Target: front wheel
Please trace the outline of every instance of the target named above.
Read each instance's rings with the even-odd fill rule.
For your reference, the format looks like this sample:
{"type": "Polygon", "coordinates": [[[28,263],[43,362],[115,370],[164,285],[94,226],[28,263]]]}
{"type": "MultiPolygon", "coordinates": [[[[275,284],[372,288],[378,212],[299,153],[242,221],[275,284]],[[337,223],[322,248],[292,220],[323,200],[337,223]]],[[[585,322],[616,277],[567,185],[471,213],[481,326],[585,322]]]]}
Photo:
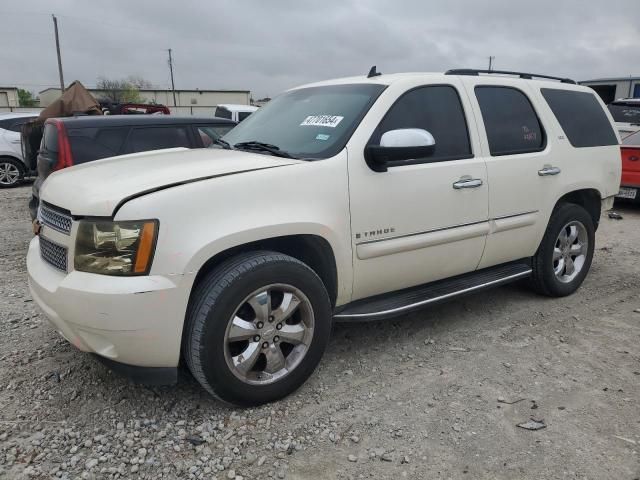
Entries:
{"type": "Polygon", "coordinates": [[[558,297],[570,295],[578,289],[584,280],[590,268],[593,256],[595,243],[595,230],[593,220],[587,211],[579,205],[567,203],[560,206],[553,213],[546,231],[538,250],[532,260],[532,284],[535,290],[544,295],[558,297]]]}
{"type": "Polygon", "coordinates": [[[229,403],[244,406],[256,405],[276,400],[289,394],[305,382],[318,364],[328,342],[331,328],[331,306],[324,284],[311,268],[294,258],[275,252],[254,252],[230,259],[208,274],[198,285],[192,296],[188,313],[183,348],[190,370],[203,387],[219,399],[229,403]]]}
{"type": "Polygon", "coordinates": [[[15,186],[21,181],[25,173],[25,168],[20,161],[10,158],[0,158],[0,188],[7,188],[15,186]]]}

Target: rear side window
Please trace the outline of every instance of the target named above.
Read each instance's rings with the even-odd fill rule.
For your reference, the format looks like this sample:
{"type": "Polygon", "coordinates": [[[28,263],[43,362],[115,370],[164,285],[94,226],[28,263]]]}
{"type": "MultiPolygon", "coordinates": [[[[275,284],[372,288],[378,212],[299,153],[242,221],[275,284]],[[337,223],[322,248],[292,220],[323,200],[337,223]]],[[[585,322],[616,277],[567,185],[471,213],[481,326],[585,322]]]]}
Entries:
{"type": "Polygon", "coordinates": [[[241,122],[249,116],[253,112],[238,112],[238,122],[241,122]]]}
{"type": "Polygon", "coordinates": [[[127,128],[86,128],[82,129],[70,129],[68,132],[74,164],[79,164],[109,157],[115,156],[120,154],[129,129],[127,128]]]}
{"type": "Polygon", "coordinates": [[[217,107],[215,111],[214,117],[215,116],[221,118],[232,119],[232,115],[231,111],[224,107],[217,107]]]}
{"type": "Polygon", "coordinates": [[[191,147],[186,127],[154,127],[150,128],[134,128],[129,137],[128,148],[128,152],[139,152],[162,149],[180,147],[191,147]]]}
{"type": "Polygon", "coordinates": [[[586,92],[557,89],[542,88],[541,92],[558,121],[571,145],[578,148],[612,145],[617,145],[618,141],[611,124],[604,111],[594,94],[586,92]]]}
{"type": "Polygon", "coordinates": [[[431,162],[468,158],[472,156],[465,116],[457,91],[452,86],[426,86],[409,91],[397,100],[387,113],[372,136],[370,144],[379,146],[381,137],[386,132],[397,129],[417,128],[426,130],[431,133],[435,141],[435,151],[426,161],[431,162]]]}
{"type": "Polygon", "coordinates": [[[481,111],[486,131],[491,155],[495,156],[528,153],[544,149],[546,141],[542,126],[530,101],[524,93],[515,88],[498,86],[476,86],[475,92],[481,111]]]}

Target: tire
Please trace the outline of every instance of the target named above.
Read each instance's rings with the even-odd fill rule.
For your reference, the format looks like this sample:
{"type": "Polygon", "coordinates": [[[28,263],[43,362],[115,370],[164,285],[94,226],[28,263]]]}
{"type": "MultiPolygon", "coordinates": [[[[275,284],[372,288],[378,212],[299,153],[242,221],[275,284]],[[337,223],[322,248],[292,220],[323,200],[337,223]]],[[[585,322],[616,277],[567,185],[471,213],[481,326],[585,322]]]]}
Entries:
{"type": "Polygon", "coordinates": [[[25,168],[21,161],[8,157],[0,157],[0,188],[10,188],[19,184],[25,175],[25,168]]]}
{"type": "Polygon", "coordinates": [[[227,260],[203,278],[193,292],[187,313],[183,345],[184,358],[195,379],[211,394],[224,402],[240,406],[253,406],[277,400],[290,394],[303,384],[316,368],[329,341],[332,318],[331,304],[325,286],[313,270],[303,263],[289,256],[274,252],[260,251],[240,255],[227,260]],[[280,369],[283,360],[286,368],[280,369]]]}
{"type": "Polygon", "coordinates": [[[531,285],[538,293],[553,297],[562,297],[572,294],[580,287],[588,272],[592,262],[595,244],[595,229],[592,217],[582,206],[565,202],[554,210],[538,250],[532,259],[532,270],[531,285]],[[578,236],[572,241],[574,233],[578,236]],[[569,266],[573,265],[573,271],[569,266]]]}

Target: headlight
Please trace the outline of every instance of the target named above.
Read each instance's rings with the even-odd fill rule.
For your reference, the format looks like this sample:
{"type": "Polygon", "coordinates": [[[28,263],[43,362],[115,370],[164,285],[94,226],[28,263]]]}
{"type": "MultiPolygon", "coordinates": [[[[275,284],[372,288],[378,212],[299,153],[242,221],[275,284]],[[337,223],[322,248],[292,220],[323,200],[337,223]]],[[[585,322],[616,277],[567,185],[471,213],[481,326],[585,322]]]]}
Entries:
{"type": "Polygon", "coordinates": [[[76,242],[74,264],[76,270],[93,273],[124,276],[148,274],[152,262],[158,229],[158,220],[147,220],[145,221],[81,221],[78,228],[76,242]]]}

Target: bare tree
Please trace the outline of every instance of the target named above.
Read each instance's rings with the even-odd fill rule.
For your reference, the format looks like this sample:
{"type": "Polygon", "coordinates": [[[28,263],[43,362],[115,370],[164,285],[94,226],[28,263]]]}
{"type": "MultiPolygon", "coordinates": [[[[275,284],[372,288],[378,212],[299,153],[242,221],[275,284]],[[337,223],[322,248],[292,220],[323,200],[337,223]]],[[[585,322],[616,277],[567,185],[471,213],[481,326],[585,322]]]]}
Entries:
{"type": "Polygon", "coordinates": [[[110,101],[113,103],[142,103],[142,98],[140,94],[140,88],[151,88],[151,83],[142,77],[136,76],[130,76],[125,79],[109,79],[105,77],[98,78],[96,89],[100,91],[99,95],[102,99],[110,101]]]}

